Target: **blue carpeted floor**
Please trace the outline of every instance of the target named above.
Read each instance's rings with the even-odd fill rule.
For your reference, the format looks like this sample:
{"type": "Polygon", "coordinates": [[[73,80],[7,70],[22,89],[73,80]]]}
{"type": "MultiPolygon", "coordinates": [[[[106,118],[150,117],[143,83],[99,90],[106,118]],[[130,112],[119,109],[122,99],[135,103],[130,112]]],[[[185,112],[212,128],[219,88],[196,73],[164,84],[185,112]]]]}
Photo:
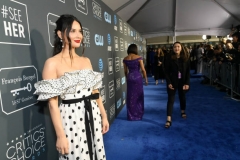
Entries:
{"type": "Polygon", "coordinates": [[[150,86],[144,86],[145,102],[145,113],[142,121],[126,121],[126,108],[125,106],[110,127],[110,131],[104,136],[105,147],[107,160],[236,160],[240,159],[240,103],[229,99],[224,92],[220,92],[211,86],[200,84],[201,78],[192,78],[191,81],[190,90],[187,94],[187,119],[181,119],[178,96],[176,94],[176,99],[172,119],[172,125],[169,129],[165,129],[164,126],[166,119],[166,105],[167,101],[166,84],[160,84],[156,86],[153,78],[149,77],[150,86]]]}

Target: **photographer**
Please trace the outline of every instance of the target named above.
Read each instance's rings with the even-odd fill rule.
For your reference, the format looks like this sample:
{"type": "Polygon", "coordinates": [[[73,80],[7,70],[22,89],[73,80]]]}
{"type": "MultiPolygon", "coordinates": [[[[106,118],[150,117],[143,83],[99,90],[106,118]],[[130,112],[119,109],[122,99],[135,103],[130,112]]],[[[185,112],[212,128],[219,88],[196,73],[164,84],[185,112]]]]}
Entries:
{"type": "Polygon", "coordinates": [[[230,43],[227,43],[226,46],[227,49],[225,55],[227,61],[229,61],[233,62],[233,60],[237,53],[237,50],[232,47],[234,46],[230,43]]]}

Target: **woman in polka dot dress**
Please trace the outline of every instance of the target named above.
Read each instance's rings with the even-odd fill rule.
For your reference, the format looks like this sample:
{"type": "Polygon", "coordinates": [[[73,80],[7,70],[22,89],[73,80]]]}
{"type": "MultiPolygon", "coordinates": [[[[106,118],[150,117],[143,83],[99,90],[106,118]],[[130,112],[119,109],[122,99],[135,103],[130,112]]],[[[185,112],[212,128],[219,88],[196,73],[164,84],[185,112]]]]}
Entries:
{"type": "Polygon", "coordinates": [[[102,74],[98,72],[93,72],[90,60],[88,58],[76,55],[75,48],[79,48],[83,38],[82,26],[78,19],[71,15],[62,15],[56,22],[54,49],[53,57],[49,58],[45,63],[42,75],[44,80],[40,81],[35,84],[36,89],[35,94],[39,95],[38,100],[49,100],[49,107],[52,120],[57,136],[56,148],[59,152],[59,159],[62,160],[66,159],[71,160],[102,160],[106,159],[102,135],[108,131],[109,125],[103,104],[100,96],[98,90],[102,85],[102,74]],[[58,106],[58,98],[59,94],[63,102],[58,106]]]}

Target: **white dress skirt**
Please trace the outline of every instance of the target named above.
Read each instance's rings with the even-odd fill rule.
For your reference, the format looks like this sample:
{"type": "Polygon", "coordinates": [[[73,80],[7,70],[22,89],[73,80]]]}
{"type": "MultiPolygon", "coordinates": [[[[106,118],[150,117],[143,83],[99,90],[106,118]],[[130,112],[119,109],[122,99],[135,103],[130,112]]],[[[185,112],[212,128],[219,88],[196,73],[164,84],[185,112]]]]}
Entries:
{"type": "Polygon", "coordinates": [[[62,103],[60,104],[59,108],[61,115],[62,124],[67,138],[69,143],[69,155],[59,155],[59,160],[104,160],[106,159],[102,135],[102,127],[101,116],[100,111],[95,99],[98,99],[99,94],[92,94],[93,89],[99,89],[102,85],[102,74],[91,70],[77,70],[79,71],[69,72],[65,73],[64,75],[57,79],[45,80],[40,81],[35,84],[36,89],[35,94],[39,95],[38,100],[46,100],[52,97],[60,95],[62,99],[62,103]]]}

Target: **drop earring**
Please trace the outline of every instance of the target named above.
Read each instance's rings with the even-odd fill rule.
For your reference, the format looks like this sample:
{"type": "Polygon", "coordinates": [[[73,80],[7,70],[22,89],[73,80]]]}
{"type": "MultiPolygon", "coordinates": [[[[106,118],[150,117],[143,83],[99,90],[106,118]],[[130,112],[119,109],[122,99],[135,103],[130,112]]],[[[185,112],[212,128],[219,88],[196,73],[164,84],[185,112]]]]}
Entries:
{"type": "Polygon", "coordinates": [[[62,44],[62,48],[64,48],[63,42],[61,38],[60,41],[62,44]]]}

